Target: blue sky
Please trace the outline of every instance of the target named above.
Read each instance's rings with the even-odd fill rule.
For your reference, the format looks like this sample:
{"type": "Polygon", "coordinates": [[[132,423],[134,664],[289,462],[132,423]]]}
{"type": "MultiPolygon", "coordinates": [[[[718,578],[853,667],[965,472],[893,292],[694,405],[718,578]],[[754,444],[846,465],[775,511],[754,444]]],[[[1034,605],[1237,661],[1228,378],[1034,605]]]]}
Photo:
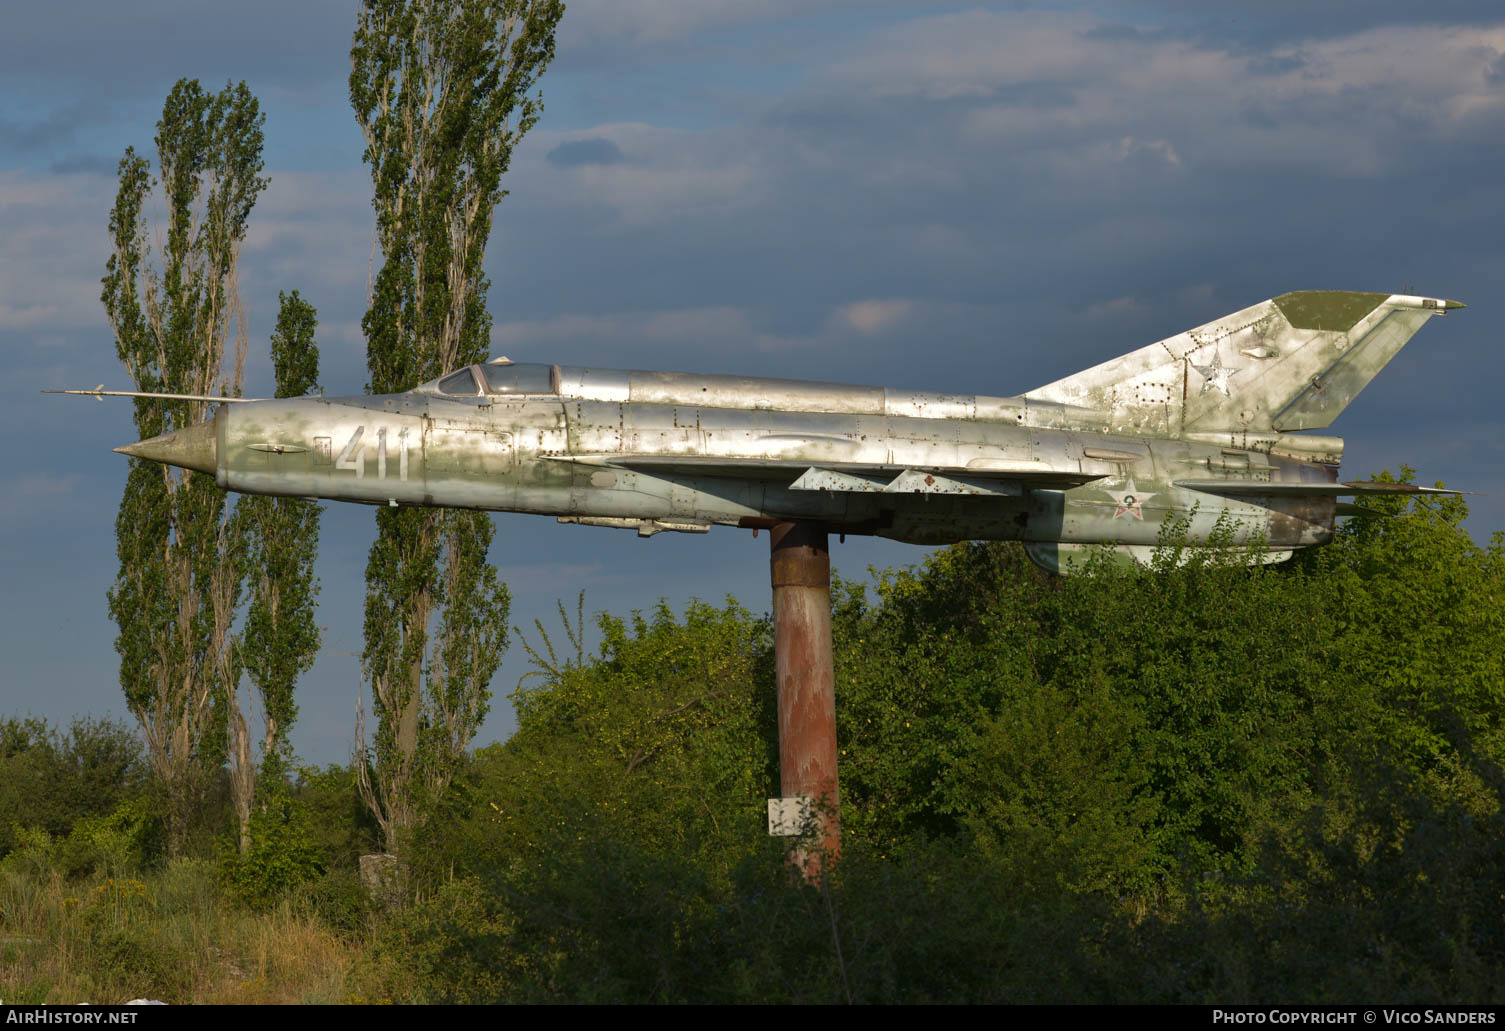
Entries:
{"type": "MultiPolygon", "coordinates": [[[[1479,541],[1505,526],[1505,427],[1499,323],[1505,289],[1505,13],[1489,2],[1369,2],[957,4],[771,0],[569,0],[556,61],[542,81],[546,113],[516,153],[488,255],[495,354],[572,364],[750,373],[1011,395],[1290,289],[1412,290],[1467,301],[1469,309],[1430,324],[1332,428],[1348,440],[1346,476],[1411,464],[1423,478],[1479,491],[1469,526],[1479,541]]],[[[320,311],[325,388],[353,392],[365,382],[361,319],[371,250],[370,188],[345,90],[354,4],[273,0],[254,6],[167,0],[65,0],[10,9],[0,44],[0,348],[8,361],[0,423],[9,441],[0,478],[0,570],[5,582],[0,713],[124,715],[104,594],[115,576],[114,515],[127,467],[109,448],[132,440],[129,404],[40,396],[42,387],[125,385],[98,297],[115,164],[128,144],[148,152],[163,98],[177,77],[245,81],[264,103],[270,187],[252,216],[241,272],[252,342],[247,393],[270,391],[266,347],[280,290],[299,289],[320,311]]],[[[755,612],[767,609],[766,540],[730,530],[651,538],[502,514],[492,555],[514,592],[514,623],[557,625],[553,604],[584,588],[592,611],[735,596],[755,612]]],[[[325,649],[301,688],[294,747],[312,762],[344,761],[352,740],[369,510],[330,505],[319,557],[325,649]]],[[[851,537],[833,553],[840,573],[921,560],[919,548],[851,537]]],[[[493,686],[498,696],[481,742],[506,735],[511,724],[506,697],[528,664],[515,644],[493,686]]]]}

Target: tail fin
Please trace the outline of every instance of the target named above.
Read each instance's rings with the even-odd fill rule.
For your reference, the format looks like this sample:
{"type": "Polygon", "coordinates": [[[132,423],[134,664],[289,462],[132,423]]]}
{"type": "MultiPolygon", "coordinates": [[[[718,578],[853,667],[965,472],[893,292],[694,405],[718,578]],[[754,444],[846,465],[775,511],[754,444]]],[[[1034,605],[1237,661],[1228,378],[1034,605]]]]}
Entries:
{"type": "Polygon", "coordinates": [[[1252,431],[1284,432],[1327,427],[1429,318],[1463,306],[1459,302],[1405,295],[1335,291],[1297,291],[1280,296],[1026,393],[1026,398],[1107,410],[1115,428],[1176,436],[1191,432],[1252,431]]]}

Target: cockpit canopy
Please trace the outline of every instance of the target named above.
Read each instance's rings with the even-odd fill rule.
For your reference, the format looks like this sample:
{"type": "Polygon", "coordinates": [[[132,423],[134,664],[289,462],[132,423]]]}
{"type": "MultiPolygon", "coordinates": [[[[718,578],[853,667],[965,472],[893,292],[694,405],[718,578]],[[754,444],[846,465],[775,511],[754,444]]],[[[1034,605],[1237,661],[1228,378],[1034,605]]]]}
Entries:
{"type": "Polygon", "coordinates": [[[445,375],[427,386],[430,391],[443,395],[472,397],[483,395],[557,394],[559,390],[559,371],[557,366],[538,363],[514,363],[504,359],[494,359],[483,365],[473,365],[445,375]]]}

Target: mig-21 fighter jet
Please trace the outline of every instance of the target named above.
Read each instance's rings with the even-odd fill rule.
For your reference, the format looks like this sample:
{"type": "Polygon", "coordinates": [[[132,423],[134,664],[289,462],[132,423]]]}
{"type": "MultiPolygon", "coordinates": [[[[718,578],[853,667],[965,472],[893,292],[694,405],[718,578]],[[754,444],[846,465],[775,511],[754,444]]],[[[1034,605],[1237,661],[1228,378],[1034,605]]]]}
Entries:
{"type": "Polygon", "coordinates": [[[1020,540],[1036,563],[1058,572],[1100,543],[1114,543],[1124,557],[1146,562],[1166,519],[1187,520],[1190,540],[1205,542],[1223,517],[1232,521],[1237,540],[1260,545],[1253,561],[1276,562],[1330,539],[1345,496],[1449,491],[1395,484],[1339,482],[1342,439],[1303,432],[1325,429],[1427,320],[1463,306],[1456,301],[1377,293],[1303,291],[1288,293],[1015,397],[990,397],[727,375],[615,370],[517,362],[502,358],[450,372],[403,394],[281,399],[193,398],[223,402],[207,421],[117,449],[125,454],[203,472],[227,490],[392,505],[444,506],[546,515],[579,525],[700,533],[716,525],[759,528],[790,520],[822,524],[829,532],[876,535],[927,545],[974,539],[1020,540]]]}

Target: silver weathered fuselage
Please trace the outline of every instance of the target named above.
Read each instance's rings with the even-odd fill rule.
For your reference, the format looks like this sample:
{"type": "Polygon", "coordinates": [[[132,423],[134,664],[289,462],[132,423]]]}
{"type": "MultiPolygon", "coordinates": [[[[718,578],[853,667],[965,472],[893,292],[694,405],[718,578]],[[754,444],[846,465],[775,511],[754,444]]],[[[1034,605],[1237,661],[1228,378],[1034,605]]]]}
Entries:
{"type": "Polygon", "coordinates": [[[1332,500],[1266,499],[1254,504],[1177,488],[1172,481],[1192,475],[1244,476],[1263,481],[1334,481],[1337,442],[1330,438],[1283,438],[1277,434],[1207,442],[1112,434],[1093,411],[1023,399],[892,391],[876,388],[751,378],[560,368],[553,377],[559,393],[452,397],[427,389],[398,395],[273,400],[223,406],[216,417],[217,482],[230,490],[401,505],[432,505],[542,514],[597,525],[696,531],[714,524],[756,526],[764,520],[807,519],[826,523],[834,530],[930,544],[969,539],[1011,539],[1041,543],[1154,545],[1165,516],[1189,517],[1188,535],[1201,539],[1225,513],[1237,521],[1239,534],[1281,551],[1326,542],[1333,526],[1332,500]],[[848,468],[917,473],[920,479],[894,491],[886,473],[822,479],[819,472],[848,468]],[[1061,473],[1063,489],[1045,489],[1007,478],[1012,469],[1022,474],[1061,473]],[[1307,459],[1275,453],[1283,441],[1308,452],[1307,459]],[[1141,502],[1124,506],[1123,485],[1131,480],[1141,502]]]}

